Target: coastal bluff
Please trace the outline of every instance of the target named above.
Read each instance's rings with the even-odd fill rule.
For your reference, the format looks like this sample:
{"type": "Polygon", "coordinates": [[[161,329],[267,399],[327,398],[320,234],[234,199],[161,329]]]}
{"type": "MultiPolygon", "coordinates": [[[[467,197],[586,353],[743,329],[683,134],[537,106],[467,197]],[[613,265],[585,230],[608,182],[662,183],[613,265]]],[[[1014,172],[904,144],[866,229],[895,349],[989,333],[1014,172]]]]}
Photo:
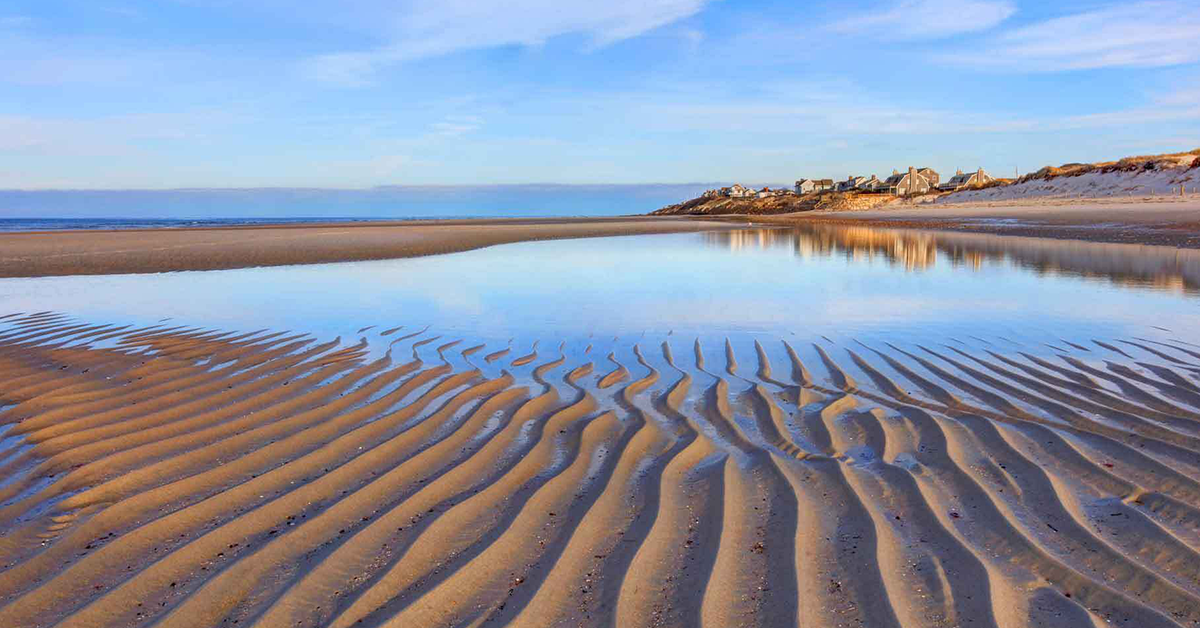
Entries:
{"type": "Polygon", "coordinates": [[[773,215],[820,210],[831,211],[851,211],[872,209],[898,201],[897,197],[884,195],[830,192],[799,195],[792,194],[755,198],[740,198],[704,196],[658,209],[650,214],[657,216],[686,215],[773,215]]]}

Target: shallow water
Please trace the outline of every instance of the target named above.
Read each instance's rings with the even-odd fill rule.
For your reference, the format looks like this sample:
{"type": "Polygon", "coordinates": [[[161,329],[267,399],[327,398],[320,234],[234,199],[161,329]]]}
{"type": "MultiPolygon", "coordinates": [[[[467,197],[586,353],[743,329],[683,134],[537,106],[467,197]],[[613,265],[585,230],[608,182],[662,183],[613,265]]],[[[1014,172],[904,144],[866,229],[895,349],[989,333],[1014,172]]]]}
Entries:
{"type": "Polygon", "coordinates": [[[10,311],[65,313],[1,317],[0,358],[15,405],[0,412],[0,515],[7,570],[0,570],[0,609],[18,625],[226,625],[459,625],[484,617],[500,625],[798,625],[801,616],[814,625],[1090,625],[1101,617],[1123,625],[1175,626],[1200,622],[1200,508],[1200,347],[1196,333],[1197,260],[1193,252],[1161,248],[850,228],[811,227],[518,244],[446,256],[382,262],[157,275],[1,280],[0,295],[10,311]]]}
{"type": "Polygon", "coordinates": [[[346,338],[371,337],[396,326],[488,343],[549,344],[659,337],[757,339],[897,341],[986,339],[1034,344],[1134,337],[1192,339],[1200,317],[1200,254],[1171,248],[859,228],[814,226],[801,229],[749,229],[741,231],[520,243],[443,256],[383,261],[201,272],[0,280],[3,313],[57,310],[90,322],[191,325],[227,330],[288,329],[346,338]]]}

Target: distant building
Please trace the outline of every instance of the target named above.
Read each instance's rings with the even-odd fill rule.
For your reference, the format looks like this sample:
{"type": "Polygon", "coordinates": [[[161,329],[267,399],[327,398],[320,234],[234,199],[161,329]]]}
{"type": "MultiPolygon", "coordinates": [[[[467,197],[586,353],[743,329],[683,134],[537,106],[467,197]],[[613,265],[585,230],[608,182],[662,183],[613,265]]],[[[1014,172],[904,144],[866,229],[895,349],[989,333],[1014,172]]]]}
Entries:
{"type": "Polygon", "coordinates": [[[727,189],[730,191],[725,195],[731,198],[753,198],[758,194],[755,190],[743,186],[739,184],[736,184],[727,189]]]}
{"type": "MultiPolygon", "coordinates": [[[[906,173],[894,171],[892,176],[885,181],[883,189],[892,194],[899,196],[907,196],[929,192],[934,186],[927,177],[911,165],[906,173]]],[[[930,171],[935,177],[937,172],[930,171]]]]}
{"type": "Polygon", "coordinates": [[[756,193],[757,198],[764,198],[784,196],[795,194],[791,189],[782,188],[773,190],[768,187],[765,187],[756,193]]]}
{"type": "Polygon", "coordinates": [[[826,191],[834,188],[834,181],[830,179],[812,180],[814,179],[803,179],[795,182],[795,192],[798,194],[805,194],[826,191]]]}
{"type": "Polygon", "coordinates": [[[855,189],[859,191],[872,192],[877,191],[882,187],[883,183],[876,175],[872,174],[869,178],[864,178],[860,177],[860,182],[856,185],[855,189]]]}
{"type": "MultiPolygon", "coordinates": [[[[851,191],[856,189],[869,180],[867,177],[857,176],[852,175],[846,180],[838,183],[836,186],[836,191],[851,191]]],[[[871,178],[875,178],[873,174],[871,178]]]]}
{"type": "Polygon", "coordinates": [[[982,186],[995,180],[980,167],[977,171],[970,173],[964,173],[960,170],[950,179],[946,183],[939,186],[940,189],[952,191],[966,188],[982,186]]]}
{"type": "Polygon", "coordinates": [[[917,173],[924,177],[932,187],[937,188],[940,182],[940,177],[939,173],[932,169],[927,167],[917,168],[917,173]]]}

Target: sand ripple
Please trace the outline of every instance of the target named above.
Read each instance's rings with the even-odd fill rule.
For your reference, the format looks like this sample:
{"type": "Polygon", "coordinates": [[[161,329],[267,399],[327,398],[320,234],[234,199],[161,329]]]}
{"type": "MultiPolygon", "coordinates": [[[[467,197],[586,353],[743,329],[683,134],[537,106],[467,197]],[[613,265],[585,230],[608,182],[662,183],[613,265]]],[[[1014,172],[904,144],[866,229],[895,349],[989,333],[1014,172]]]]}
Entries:
{"type": "Polygon", "coordinates": [[[327,341],[283,331],[224,332],[165,324],[149,327],[92,324],[47,312],[0,316],[0,615],[4,626],[478,626],[741,626],[1186,626],[1200,624],[1200,350],[1183,342],[1136,338],[1057,341],[1036,348],[983,339],[934,345],[798,344],[763,339],[752,344],[652,341],[578,351],[561,343],[513,340],[494,346],[437,335],[419,325],[362,327],[359,341],[327,341]]]}

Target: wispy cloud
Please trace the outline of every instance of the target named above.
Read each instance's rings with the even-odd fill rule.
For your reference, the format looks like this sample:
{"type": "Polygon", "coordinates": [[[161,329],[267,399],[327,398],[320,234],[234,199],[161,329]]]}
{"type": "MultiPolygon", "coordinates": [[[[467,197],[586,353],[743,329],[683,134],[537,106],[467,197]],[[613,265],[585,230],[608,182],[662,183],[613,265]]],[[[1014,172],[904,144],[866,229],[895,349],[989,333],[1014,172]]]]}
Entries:
{"type": "Polygon", "coordinates": [[[833,31],[860,35],[873,36],[879,39],[939,39],[970,32],[976,32],[990,29],[1016,13],[1016,6],[1008,0],[904,0],[898,3],[836,22],[832,27],[833,31]]]}
{"type": "Polygon", "coordinates": [[[182,112],[132,114],[92,118],[44,117],[25,115],[0,115],[0,156],[45,157],[109,157],[146,151],[146,145],[160,145],[166,143],[195,143],[207,140],[215,134],[227,134],[232,127],[246,124],[256,119],[246,114],[230,110],[193,110],[182,112]]]}
{"type": "Polygon", "coordinates": [[[1200,90],[1189,85],[1179,89],[1147,94],[1144,101],[1132,106],[1111,108],[1100,105],[1081,111],[1058,114],[1029,114],[999,108],[990,110],[957,107],[950,103],[926,103],[922,105],[897,102],[865,87],[839,81],[831,83],[799,83],[790,88],[781,85],[772,93],[723,95],[713,86],[698,86],[694,91],[648,100],[634,93],[611,95],[606,99],[594,94],[585,96],[591,102],[605,102],[605,110],[625,112],[619,118],[632,127],[651,132],[722,133],[746,133],[763,139],[763,146],[774,146],[772,138],[784,129],[817,138],[913,138],[918,145],[933,142],[935,137],[988,133],[993,134],[1058,132],[1067,130],[1127,128],[1131,124],[1161,124],[1200,120],[1200,90]]]}
{"type": "Polygon", "coordinates": [[[302,69],[306,76],[326,82],[349,86],[359,86],[370,83],[375,70],[388,65],[467,50],[512,45],[537,46],[556,36],[575,34],[590,38],[592,47],[601,47],[639,35],[698,13],[709,0],[609,0],[597,3],[584,0],[517,0],[501,3],[472,0],[412,0],[389,9],[399,22],[394,38],[389,43],[372,49],[325,54],[306,60],[302,69]]]}
{"type": "Polygon", "coordinates": [[[1166,0],[1117,5],[1056,18],[1005,32],[987,42],[980,48],[964,51],[950,59],[971,66],[1032,72],[1076,70],[1121,67],[1144,68],[1177,65],[1200,61],[1200,5],[1193,0],[1166,0]]]}
{"type": "Polygon", "coordinates": [[[0,29],[10,29],[26,26],[33,23],[33,21],[31,17],[19,15],[11,15],[7,16],[0,16],[0,29]]]}
{"type": "Polygon", "coordinates": [[[431,128],[434,135],[446,137],[458,137],[477,130],[481,128],[483,124],[483,118],[476,116],[448,116],[443,120],[432,124],[431,128]]]}

